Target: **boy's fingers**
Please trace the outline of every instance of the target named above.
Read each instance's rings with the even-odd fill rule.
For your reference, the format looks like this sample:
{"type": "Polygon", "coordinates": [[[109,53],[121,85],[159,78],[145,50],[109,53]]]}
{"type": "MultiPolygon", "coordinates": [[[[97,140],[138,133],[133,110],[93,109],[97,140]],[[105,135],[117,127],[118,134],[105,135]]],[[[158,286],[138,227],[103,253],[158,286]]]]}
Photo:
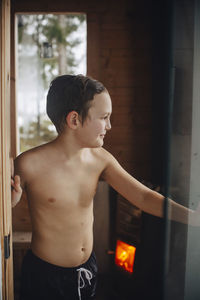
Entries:
{"type": "Polygon", "coordinates": [[[22,190],[20,186],[13,185],[11,186],[12,190],[13,191],[14,191],[18,193],[21,193],[22,191],[22,190]]]}
{"type": "Polygon", "coordinates": [[[11,183],[12,189],[13,187],[16,192],[21,192],[20,180],[20,176],[16,175],[15,175],[13,180],[11,177],[11,183]]]}
{"type": "Polygon", "coordinates": [[[14,179],[15,183],[16,184],[20,184],[20,176],[19,175],[15,175],[14,179]]]}

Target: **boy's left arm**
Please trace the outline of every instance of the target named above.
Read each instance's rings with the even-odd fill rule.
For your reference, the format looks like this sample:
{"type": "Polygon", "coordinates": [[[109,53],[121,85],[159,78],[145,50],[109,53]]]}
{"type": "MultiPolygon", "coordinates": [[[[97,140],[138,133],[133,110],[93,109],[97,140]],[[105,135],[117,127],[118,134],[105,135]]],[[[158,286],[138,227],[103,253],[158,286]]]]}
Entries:
{"type": "MultiPolygon", "coordinates": [[[[119,193],[130,202],[145,212],[159,217],[163,217],[164,203],[164,196],[157,192],[150,189],[141,183],[124,170],[114,157],[108,152],[104,150],[104,156],[106,163],[105,169],[102,174],[102,178],[106,181],[119,193]]],[[[169,218],[182,223],[189,224],[196,226],[200,226],[200,213],[198,209],[194,211],[183,206],[177,203],[170,199],[168,199],[169,206],[170,210],[170,214],[169,218]]]]}

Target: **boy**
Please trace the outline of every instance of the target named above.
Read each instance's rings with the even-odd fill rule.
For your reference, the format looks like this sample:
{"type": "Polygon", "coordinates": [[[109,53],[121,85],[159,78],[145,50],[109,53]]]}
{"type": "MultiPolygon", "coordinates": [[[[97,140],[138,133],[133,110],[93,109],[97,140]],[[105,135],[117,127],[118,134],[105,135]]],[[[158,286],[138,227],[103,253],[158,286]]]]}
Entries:
{"type": "MultiPolygon", "coordinates": [[[[131,176],[123,169],[112,155],[102,148],[106,132],[111,129],[110,118],[112,111],[112,104],[108,91],[101,83],[86,76],[62,75],[52,81],[47,98],[47,114],[56,127],[58,135],[55,140],[25,152],[18,156],[15,161],[15,175],[12,181],[12,205],[15,206],[19,201],[23,190],[26,192],[29,206],[33,229],[32,234],[31,250],[28,251],[24,259],[22,269],[22,277],[21,300],[42,299],[54,300],[65,299],[73,300],[80,299],[94,299],[95,292],[97,268],[95,255],[92,251],[93,247],[93,200],[99,179],[105,180],[118,192],[133,204],[148,213],[161,217],[163,216],[163,203],[164,197],[158,193],[149,189],[131,176]]],[[[198,214],[170,200],[171,205],[173,209],[171,218],[181,222],[187,223],[188,214],[194,216],[194,220],[199,220],[198,214]]]]}

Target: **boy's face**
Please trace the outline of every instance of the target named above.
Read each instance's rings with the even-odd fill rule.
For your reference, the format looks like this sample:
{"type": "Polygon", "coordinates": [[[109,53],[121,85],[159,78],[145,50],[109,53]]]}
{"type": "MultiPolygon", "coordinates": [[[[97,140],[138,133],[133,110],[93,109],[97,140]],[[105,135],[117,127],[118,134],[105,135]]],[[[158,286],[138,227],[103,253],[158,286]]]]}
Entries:
{"type": "Polygon", "coordinates": [[[112,104],[111,99],[108,93],[108,92],[105,91],[100,94],[95,94],[94,99],[93,98],[91,107],[89,108],[88,115],[81,128],[78,129],[79,140],[84,147],[92,148],[99,147],[103,146],[104,138],[107,131],[111,129],[110,118],[112,111],[112,104]]]}

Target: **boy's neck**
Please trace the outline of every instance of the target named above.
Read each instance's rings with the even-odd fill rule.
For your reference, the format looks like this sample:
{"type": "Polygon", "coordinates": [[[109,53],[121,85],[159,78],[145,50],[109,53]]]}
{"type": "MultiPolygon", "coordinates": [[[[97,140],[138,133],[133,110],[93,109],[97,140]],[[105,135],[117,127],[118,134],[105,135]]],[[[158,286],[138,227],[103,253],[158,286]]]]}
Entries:
{"type": "Polygon", "coordinates": [[[74,158],[81,157],[83,153],[85,150],[85,148],[81,147],[77,142],[73,135],[69,135],[65,133],[61,133],[63,134],[59,134],[55,140],[52,143],[56,148],[60,155],[64,156],[68,159],[72,159],[74,158]]]}

